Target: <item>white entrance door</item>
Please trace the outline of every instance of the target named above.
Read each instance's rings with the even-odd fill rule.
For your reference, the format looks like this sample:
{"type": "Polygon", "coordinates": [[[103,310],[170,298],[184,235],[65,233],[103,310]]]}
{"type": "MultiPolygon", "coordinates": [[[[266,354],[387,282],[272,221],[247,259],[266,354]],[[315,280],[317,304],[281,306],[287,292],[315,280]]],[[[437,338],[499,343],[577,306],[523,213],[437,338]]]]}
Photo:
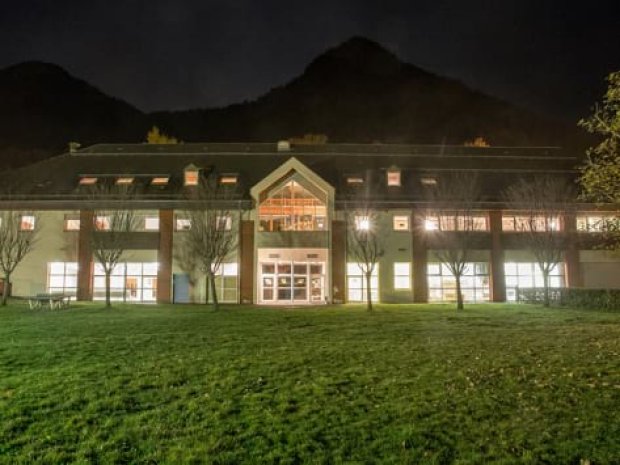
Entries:
{"type": "Polygon", "coordinates": [[[259,285],[260,301],[264,303],[303,305],[302,304],[322,303],[324,299],[324,277],[325,268],[324,263],[310,262],[303,262],[280,261],[276,262],[264,262],[259,265],[261,273],[259,285]]]}

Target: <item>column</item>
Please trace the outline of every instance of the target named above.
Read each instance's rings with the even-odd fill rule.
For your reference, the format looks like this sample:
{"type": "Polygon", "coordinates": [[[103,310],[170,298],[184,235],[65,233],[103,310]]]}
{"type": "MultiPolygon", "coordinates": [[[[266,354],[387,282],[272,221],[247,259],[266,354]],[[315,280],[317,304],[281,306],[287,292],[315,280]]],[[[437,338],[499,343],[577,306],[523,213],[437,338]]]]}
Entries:
{"type": "Polygon", "coordinates": [[[157,299],[158,303],[170,303],[172,300],[172,265],[174,218],[174,214],[173,210],[159,210],[159,242],[157,259],[158,263],[157,288],[157,299]]]}
{"type": "Polygon", "coordinates": [[[332,287],[331,298],[334,303],[344,303],[346,299],[345,290],[346,292],[346,222],[341,220],[334,220],[332,223],[331,261],[332,273],[332,287]]]}
{"type": "Polygon", "coordinates": [[[489,212],[489,223],[491,235],[490,281],[491,300],[494,302],[504,302],[506,299],[505,284],[504,261],[504,252],[502,242],[502,210],[493,210],[489,212]]]}
{"type": "Polygon", "coordinates": [[[251,220],[241,220],[240,225],[239,252],[240,270],[240,303],[253,303],[254,275],[254,222],[251,220]]]}
{"type": "Polygon", "coordinates": [[[567,242],[565,253],[565,269],[566,287],[583,287],[583,280],[581,270],[577,237],[576,222],[576,215],[573,213],[566,213],[563,217],[563,224],[567,242]]]}
{"type": "Polygon", "coordinates": [[[91,210],[80,210],[80,229],[78,235],[78,272],[77,295],[77,299],[85,301],[93,299],[92,288],[93,271],[92,258],[92,248],[91,239],[93,231],[94,221],[94,212],[91,210]]]}
{"type": "Polygon", "coordinates": [[[413,297],[415,303],[424,303],[428,302],[427,258],[427,247],[425,235],[424,222],[425,217],[424,212],[415,210],[412,215],[412,233],[413,285],[413,297]]]}

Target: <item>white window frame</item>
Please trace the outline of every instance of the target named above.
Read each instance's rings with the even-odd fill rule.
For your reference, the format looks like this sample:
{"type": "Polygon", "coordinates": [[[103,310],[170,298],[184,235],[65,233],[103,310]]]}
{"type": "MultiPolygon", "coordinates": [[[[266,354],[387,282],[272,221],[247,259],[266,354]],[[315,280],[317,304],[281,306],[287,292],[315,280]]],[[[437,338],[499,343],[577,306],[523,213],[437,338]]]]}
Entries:
{"type": "Polygon", "coordinates": [[[410,219],[409,215],[402,215],[395,214],[397,215],[393,215],[393,230],[396,231],[409,231],[410,229],[410,219]],[[400,225],[401,221],[404,225],[402,228],[400,225]]]}
{"type": "Polygon", "coordinates": [[[393,272],[394,270],[393,278],[394,290],[411,290],[411,262],[393,262],[393,272]],[[406,267],[405,271],[402,270],[406,267]]]}

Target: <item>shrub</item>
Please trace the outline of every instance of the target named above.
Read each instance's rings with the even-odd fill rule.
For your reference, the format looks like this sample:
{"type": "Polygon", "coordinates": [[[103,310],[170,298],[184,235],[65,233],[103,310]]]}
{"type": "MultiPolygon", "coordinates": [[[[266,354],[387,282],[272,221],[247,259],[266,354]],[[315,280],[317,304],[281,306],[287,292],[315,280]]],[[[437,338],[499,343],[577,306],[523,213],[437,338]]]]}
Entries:
{"type": "MultiPolygon", "coordinates": [[[[620,289],[594,289],[572,288],[552,288],[550,291],[550,297],[552,305],[564,307],[568,307],[584,309],[612,311],[620,312],[620,289]]],[[[542,288],[521,288],[517,290],[517,301],[532,304],[542,304],[544,299],[544,293],[542,288]]]]}

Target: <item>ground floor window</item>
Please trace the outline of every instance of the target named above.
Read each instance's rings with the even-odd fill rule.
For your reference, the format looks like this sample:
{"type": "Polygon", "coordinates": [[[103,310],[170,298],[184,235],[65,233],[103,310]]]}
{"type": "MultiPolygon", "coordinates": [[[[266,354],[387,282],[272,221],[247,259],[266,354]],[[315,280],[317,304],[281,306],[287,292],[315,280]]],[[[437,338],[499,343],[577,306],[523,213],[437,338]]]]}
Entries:
{"type": "MultiPolygon", "coordinates": [[[[466,264],[463,275],[461,278],[461,290],[464,301],[475,302],[480,302],[489,301],[490,297],[489,271],[487,262],[473,262],[466,264]]],[[[445,264],[439,263],[429,263],[427,266],[427,274],[429,293],[429,301],[433,302],[450,301],[457,301],[456,281],[449,269],[445,264]]]]}
{"type": "MultiPolygon", "coordinates": [[[[110,286],[111,300],[117,301],[140,302],[155,302],[157,298],[157,278],[158,264],[154,262],[137,263],[131,262],[117,264],[112,272],[110,286]]],[[[105,300],[105,274],[103,268],[100,264],[96,263],[94,269],[93,300],[105,300]]]]}
{"type": "Polygon", "coordinates": [[[78,264],[75,262],[49,262],[48,267],[47,291],[50,293],[60,293],[72,296],[76,296],[77,292],[77,286],[78,264]]]}
{"type": "MultiPolygon", "coordinates": [[[[516,301],[517,297],[517,288],[544,288],[543,276],[538,263],[532,262],[506,262],[504,266],[506,289],[506,299],[509,301],[516,301]]],[[[564,263],[559,263],[551,270],[549,280],[549,286],[552,288],[559,288],[564,287],[564,263]]]]}
{"type": "Polygon", "coordinates": [[[238,302],[238,263],[222,263],[219,268],[215,273],[215,281],[218,300],[222,302],[238,302]]]}
{"type": "Polygon", "coordinates": [[[394,290],[407,290],[411,288],[411,264],[408,262],[395,262],[394,265],[394,290]]]}
{"type": "MultiPolygon", "coordinates": [[[[347,300],[351,302],[357,302],[366,301],[366,278],[363,274],[362,269],[358,263],[347,263],[347,300]]],[[[378,291],[378,264],[376,264],[371,276],[370,283],[371,300],[377,303],[379,294],[378,291]]]]}

